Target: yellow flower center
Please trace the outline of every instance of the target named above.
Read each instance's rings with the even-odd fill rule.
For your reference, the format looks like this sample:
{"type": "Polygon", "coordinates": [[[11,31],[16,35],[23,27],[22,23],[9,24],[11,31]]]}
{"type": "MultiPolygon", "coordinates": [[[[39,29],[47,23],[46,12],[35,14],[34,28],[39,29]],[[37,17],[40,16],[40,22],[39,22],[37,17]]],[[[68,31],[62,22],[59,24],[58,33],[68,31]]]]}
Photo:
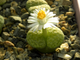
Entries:
{"type": "Polygon", "coordinates": [[[46,15],[44,11],[42,10],[41,9],[38,13],[38,14],[37,18],[42,19],[46,17],[46,15]]]}

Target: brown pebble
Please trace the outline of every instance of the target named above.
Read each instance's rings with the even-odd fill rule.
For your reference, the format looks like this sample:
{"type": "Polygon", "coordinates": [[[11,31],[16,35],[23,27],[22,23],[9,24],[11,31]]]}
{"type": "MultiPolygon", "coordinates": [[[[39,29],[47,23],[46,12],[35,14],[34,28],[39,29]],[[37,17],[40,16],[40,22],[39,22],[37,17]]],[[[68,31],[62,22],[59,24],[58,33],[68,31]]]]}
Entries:
{"type": "Polygon", "coordinates": [[[13,1],[12,3],[11,1],[11,6],[17,6],[19,4],[15,1],[13,1]]]}
{"type": "Polygon", "coordinates": [[[8,41],[4,41],[4,46],[6,47],[10,47],[8,46],[13,47],[15,46],[12,42],[8,41]]]}
{"type": "Polygon", "coordinates": [[[28,11],[24,8],[22,8],[21,11],[23,13],[27,12],[28,11]]]}
{"type": "Polygon", "coordinates": [[[17,48],[18,52],[24,52],[24,49],[22,48],[17,48]]]}
{"type": "Polygon", "coordinates": [[[71,42],[75,41],[76,37],[76,35],[70,35],[70,38],[71,42]]]}
{"type": "Polygon", "coordinates": [[[70,30],[69,30],[63,26],[62,28],[61,26],[61,29],[64,33],[66,35],[70,35],[70,30]]]}
{"type": "Polygon", "coordinates": [[[65,20],[66,20],[68,16],[64,16],[64,14],[60,14],[62,15],[59,15],[60,20],[64,21],[65,20]]]}
{"type": "Polygon", "coordinates": [[[72,5],[72,2],[69,0],[63,0],[62,5],[67,5],[68,6],[72,5]]]}
{"type": "Polygon", "coordinates": [[[65,16],[66,15],[69,16],[73,16],[74,14],[74,12],[66,12],[65,16]]]}
{"type": "Polygon", "coordinates": [[[26,45],[27,48],[28,46],[28,50],[33,50],[33,49],[30,45],[26,45]]]}

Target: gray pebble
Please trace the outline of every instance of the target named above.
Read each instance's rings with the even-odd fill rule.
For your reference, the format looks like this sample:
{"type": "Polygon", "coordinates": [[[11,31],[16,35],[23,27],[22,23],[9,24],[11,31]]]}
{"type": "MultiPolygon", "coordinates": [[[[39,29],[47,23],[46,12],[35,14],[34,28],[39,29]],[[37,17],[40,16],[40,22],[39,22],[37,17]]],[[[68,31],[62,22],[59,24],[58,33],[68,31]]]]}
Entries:
{"type": "Polygon", "coordinates": [[[8,51],[6,51],[4,58],[6,59],[10,57],[11,55],[12,54],[8,51]]]}
{"type": "Polygon", "coordinates": [[[14,54],[10,56],[9,60],[16,60],[16,58],[14,54]]]}
{"type": "Polygon", "coordinates": [[[3,5],[3,9],[8,8],[12,7],[11,6],[11,4],[9,3],[7,3],[3,5]]]}

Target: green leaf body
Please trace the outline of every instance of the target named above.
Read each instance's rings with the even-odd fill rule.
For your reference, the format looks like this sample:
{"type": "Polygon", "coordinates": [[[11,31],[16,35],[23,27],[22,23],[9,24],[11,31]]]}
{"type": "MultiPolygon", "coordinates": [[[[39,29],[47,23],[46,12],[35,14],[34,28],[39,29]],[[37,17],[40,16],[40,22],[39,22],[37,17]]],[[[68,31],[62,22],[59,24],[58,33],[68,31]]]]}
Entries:
{"type": "Polygon", "coordinates": [[[60,46],[60,45],[63,41],[64,39],[64,35],[62,31],[58,28],[57,27],[55,28],[47,28],[47,35],[44,37],[43,33],[42,35],[42,30],[41,30],[37,32],[28,31],[27,36],[27,42],[34,48],[35,48],[41,52],[45,53],[49,53],[55,51],[56,48],[60,46]]]}
{"type": "Polygon", "coordinates": [[[6,1],[7,0],[0,0],[0,5],[3,5],[6,1]]]}
{"type": "Polygon", "coordinates": [[[45,8],[50,10],[50,7],[45,0],[28,0],[26,3],[26,8],[27,8],[29,12],[33,12],[33,10],[40,8],[45,8]]]}
{"type": "Polygon", "coordinates": [[[4,25],[4,19],[0,14],[0,33],[1,33],[3,25],[4,25]]]}

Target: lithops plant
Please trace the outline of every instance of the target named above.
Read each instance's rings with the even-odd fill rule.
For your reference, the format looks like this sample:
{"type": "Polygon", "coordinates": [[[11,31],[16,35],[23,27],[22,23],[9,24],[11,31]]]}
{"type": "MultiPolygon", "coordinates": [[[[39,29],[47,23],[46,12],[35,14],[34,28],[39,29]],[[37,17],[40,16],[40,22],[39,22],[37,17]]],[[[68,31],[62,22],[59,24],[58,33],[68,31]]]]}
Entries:
{"type": "Polygon", "coordinates": [[[38,49],[40,52],[47,53],[55,51],[56,48],[60,46],[60,45],[63,41],[64,39],[64,35],[60,29],[58,28],[47,28],[47,33],[46,38],[42,37],[45,36],[41,33],[43,33],[42,30],[41,30],[37,32],[38,31],[34,32],[30,31],[27,33],[27,42],[34,48],[38,49]]]}
{"type": "Polygon", "coordinates": [[[52,13],[54,12],[52,12],[48,11],[50,10],[46,11],[45,8],[42,9],[38,9],[40,10],[36,9],[33,14],[32,12],[31,15],[28,20],[28,23],[33,23],[29,25],[28,28],[32,28],[28,31],[27,35],[27,39],[26,37],[28,43],[34,48],[35,48],[41,52],[45,53],[49,53],[55,51],[55,49],[59,46],[61,46],[59,45],[63,42],[64,38],[64,35],[62,31],[60,31],[62,30],[55,26],[57,25],[59,21],[58,22],[59,18],[57,17],[52,17],[56,15],[52,13]]]}
{"type": "Polygon", "coordinates": [[[0,0],[0,5],[3,5],[6,1],[7,0],[0,0]]]}
{"type": "Polygon", "coordinates": [[[3,25],[4,25],[4,20],[3,16],[0,15],[0,33],[1,33],[3,25]]]}
{"type": "Polygon", "coordinates": [[[34,12],[32,11],[39,8],[43,8],[50,9],[50,6],[48,4],[45,0],[28,0],[26,3],[26,8],[27,8],[29,12],[34,12]]]}

